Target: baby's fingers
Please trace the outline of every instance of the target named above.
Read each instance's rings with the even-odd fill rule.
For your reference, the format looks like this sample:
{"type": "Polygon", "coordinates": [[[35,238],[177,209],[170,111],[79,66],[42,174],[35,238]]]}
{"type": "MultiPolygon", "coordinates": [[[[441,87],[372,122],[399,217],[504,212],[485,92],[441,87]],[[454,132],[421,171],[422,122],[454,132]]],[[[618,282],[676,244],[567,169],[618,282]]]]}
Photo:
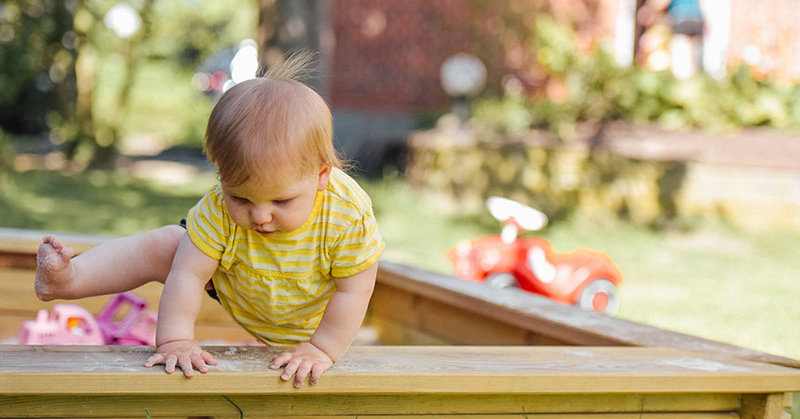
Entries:
{"type": "Polygon", "coordinates": [[[170,374],[174,372],[178,361],[178,357],[176,355],[172,354],[168,354],[165,359],[164,363],[165,367],[165,372],[169,373],[170,374]]]}
{"type": "Polygon", "coordinates": [[[165,363],[165,359],[163,355],[159,353],[156,353],[149,357],[146,361],[144,365],[144,366],[149,368],[155,366],[153,365],[163,364],[165,363]]]}
{"type": "Polygon", "coordinates": [[[324,364],[320,363],[315,363],[311,370],[311,375],[309,381],[309,383],[313,385],[318,383],[320,379],[324,372],[328,370],[330,367],[324,364]]]}
{"type": "MultiPolygon", "coordinates": [[[[288,362],[285,366],[280,378],[285,381],[290,380],[292,376],[296,373],[301,363],[302,362],[296,359],[291,360],[293,361],[288,362]]],[[[302,378],[301,380],[301,386],[302,384],[302,378]]]]}
{"type": "Polygon", "coordinates": [[[288,352],[283,352],[273,358],[272,362],[268,368],[275,370],[280,368],[288,363],[292,359],[293,355],[287,351],[288,352]]]}
{"type": "Polygon", "coordinates": [[[295,373],[294,387],[298,388],[303,386],[306,377],[308,376],[312,369],[312,364],[309,362],[304,362],[300,364],[295,373]]]}
{"type": "Polygon", "coordinates": [[[202,356],[202,354],[194,354],[192,355],[191,356],[191,366],[194,366],[199,372],[203,373],[207,373],[208,369],[205,361],[202,356]]]}
{"type": "Polygon", "coordinates": [[[192,358],[187,356],[183,356],[178,359],[178,366],[182,369],[183,373],[187,378],[192,378],[194,370],[193,367],[193,363],[192,358]]]}
{"type": "Polygon", "coordinates": [[[218,363],[216,359],[210,353],[206,351],[202,351],[201,356],[204,362],[209,365],[217,365],[218,363]]]}

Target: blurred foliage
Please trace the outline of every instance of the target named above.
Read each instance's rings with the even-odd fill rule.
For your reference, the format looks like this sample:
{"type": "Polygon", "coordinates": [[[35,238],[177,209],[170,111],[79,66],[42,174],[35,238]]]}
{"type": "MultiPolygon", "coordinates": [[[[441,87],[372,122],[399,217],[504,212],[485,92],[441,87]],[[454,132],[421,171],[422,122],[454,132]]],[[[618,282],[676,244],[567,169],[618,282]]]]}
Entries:
{"type": "Polygon", "coordinates": [[[4,187],[7,183],[12,167],[13,151],[8,143],[6,134],[0,128],[0,188],[4,187]]]}
{"type": "Polygon", "coordinates": [[[45,137],[56,146],[62,146],[72,158],[85,161],[96,159],[99,151],[110,149],[112,154],[122,138],[141,133],[156,137],[167,145],[189,142],[200,143],[211,101],[192,88],[191,81],[195,68],[214,52],[254,36],[257,25],[257,2],[250,0],[131,0],[127,2],[140,16],[141,28],[128,39],[119,38],[103,21],[114,5],[126,3],[116,0],[6,0],[0,7],[0,127],[12,134],[45,137]]]}
{"type": "Polygon", "coordinates": [[[6,131],[17,134],[35,134],[46,130],[50,124],[67,117],[70,110],[63,102],[62,98],[74,96],[74,47],[75,37],[72,31],[71,12],[67,7],[70,2],[6,0],[0,6],[0,125],[6,131]]]}
{"type": "Polygon", "coordinates": [[[750,126],[765,126],[783,129],[800,127],[800,86],[780,86],[769,81],[760,81],[753,78],[746,67],[735,68],[725,79],[718,80],[699,74],[687,80],[676,80],[668,70],[658,72],[636,67],[619,67],[609,52],[598,46],[588,52],[582,51],[570,26],[559,23],[547,14],[537,16],[535,28],[527,42],[527,52],[535,58],[535,71],[546,75],[545,87],[531,94],[508,88],[501,98],[486,98],[475,105],[475,118],[486,123],[505,135],[518,135],[532,128],[548,129],[566,141],[573,136],[577,125],[582,122],[599,123],[612,120],[626,120],[634,122],[656,122],[668,129],[695,127],[716,131],[721,131],[750,126]]]}

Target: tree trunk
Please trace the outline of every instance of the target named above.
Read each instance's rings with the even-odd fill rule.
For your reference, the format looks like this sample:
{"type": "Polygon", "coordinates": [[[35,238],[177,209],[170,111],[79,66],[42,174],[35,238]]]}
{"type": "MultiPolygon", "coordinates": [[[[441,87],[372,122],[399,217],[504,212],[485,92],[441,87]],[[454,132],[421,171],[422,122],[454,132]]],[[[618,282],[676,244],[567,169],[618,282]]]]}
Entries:
{"type": "Polygon", "coordinates": [[[284,55],[288,52],[300,50],[308,50],[319,54],[316,67],[312,73],[311,79],[306,81],[309,85],[325,96],[326,87],[319,76],[321,72],[327,71],[329,59],[327,47],[330,43],[322,40],[330,38],[328,28],[330,0],[259,0],[259,26],[257,32],[256,40],[259,46],[259,59],[261,67],[268,67],[281,61],[284,55]]]}

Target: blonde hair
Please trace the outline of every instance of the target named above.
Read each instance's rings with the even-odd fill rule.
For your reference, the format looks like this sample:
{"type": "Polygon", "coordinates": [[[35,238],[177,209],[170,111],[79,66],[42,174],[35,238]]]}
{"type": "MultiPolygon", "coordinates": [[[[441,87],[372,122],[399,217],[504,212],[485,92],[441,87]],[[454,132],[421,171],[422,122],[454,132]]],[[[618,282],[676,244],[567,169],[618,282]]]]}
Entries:
{"type": "Polygon", "coordinates": [[[208,158],[217,167],[221,181],[234,186],[240,185],[254,176],[268,176],[276,182],[284,182],[317,172],[324,166],[342,167],[334,147],[332,139],[332,117],[328,105],[315,91],[296,79],[308,73],[313,54],[300,53],[287,56],[283,62],[273,66],[265,72],[260,72],[259,77],[236,84],[222,95],[212,111],[207,124],[204,150],[208,158]]]}

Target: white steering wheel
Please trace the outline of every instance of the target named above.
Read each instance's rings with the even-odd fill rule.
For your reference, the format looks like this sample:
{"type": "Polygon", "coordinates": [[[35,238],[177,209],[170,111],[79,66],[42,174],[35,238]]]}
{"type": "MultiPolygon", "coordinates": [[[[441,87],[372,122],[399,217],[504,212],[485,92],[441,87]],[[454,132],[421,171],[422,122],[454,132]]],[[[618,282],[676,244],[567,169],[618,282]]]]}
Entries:
{"type": "Polygon", "coordinates": [[[531,207],[510,199],[494,196],[487,199],[486,203],[487,207],[494,218],[501,222],[505,222],[512,218],[522,230],[532,231],[540,230],[547,224],[548,220],[547,216],[540,211],[531,207]]]}

